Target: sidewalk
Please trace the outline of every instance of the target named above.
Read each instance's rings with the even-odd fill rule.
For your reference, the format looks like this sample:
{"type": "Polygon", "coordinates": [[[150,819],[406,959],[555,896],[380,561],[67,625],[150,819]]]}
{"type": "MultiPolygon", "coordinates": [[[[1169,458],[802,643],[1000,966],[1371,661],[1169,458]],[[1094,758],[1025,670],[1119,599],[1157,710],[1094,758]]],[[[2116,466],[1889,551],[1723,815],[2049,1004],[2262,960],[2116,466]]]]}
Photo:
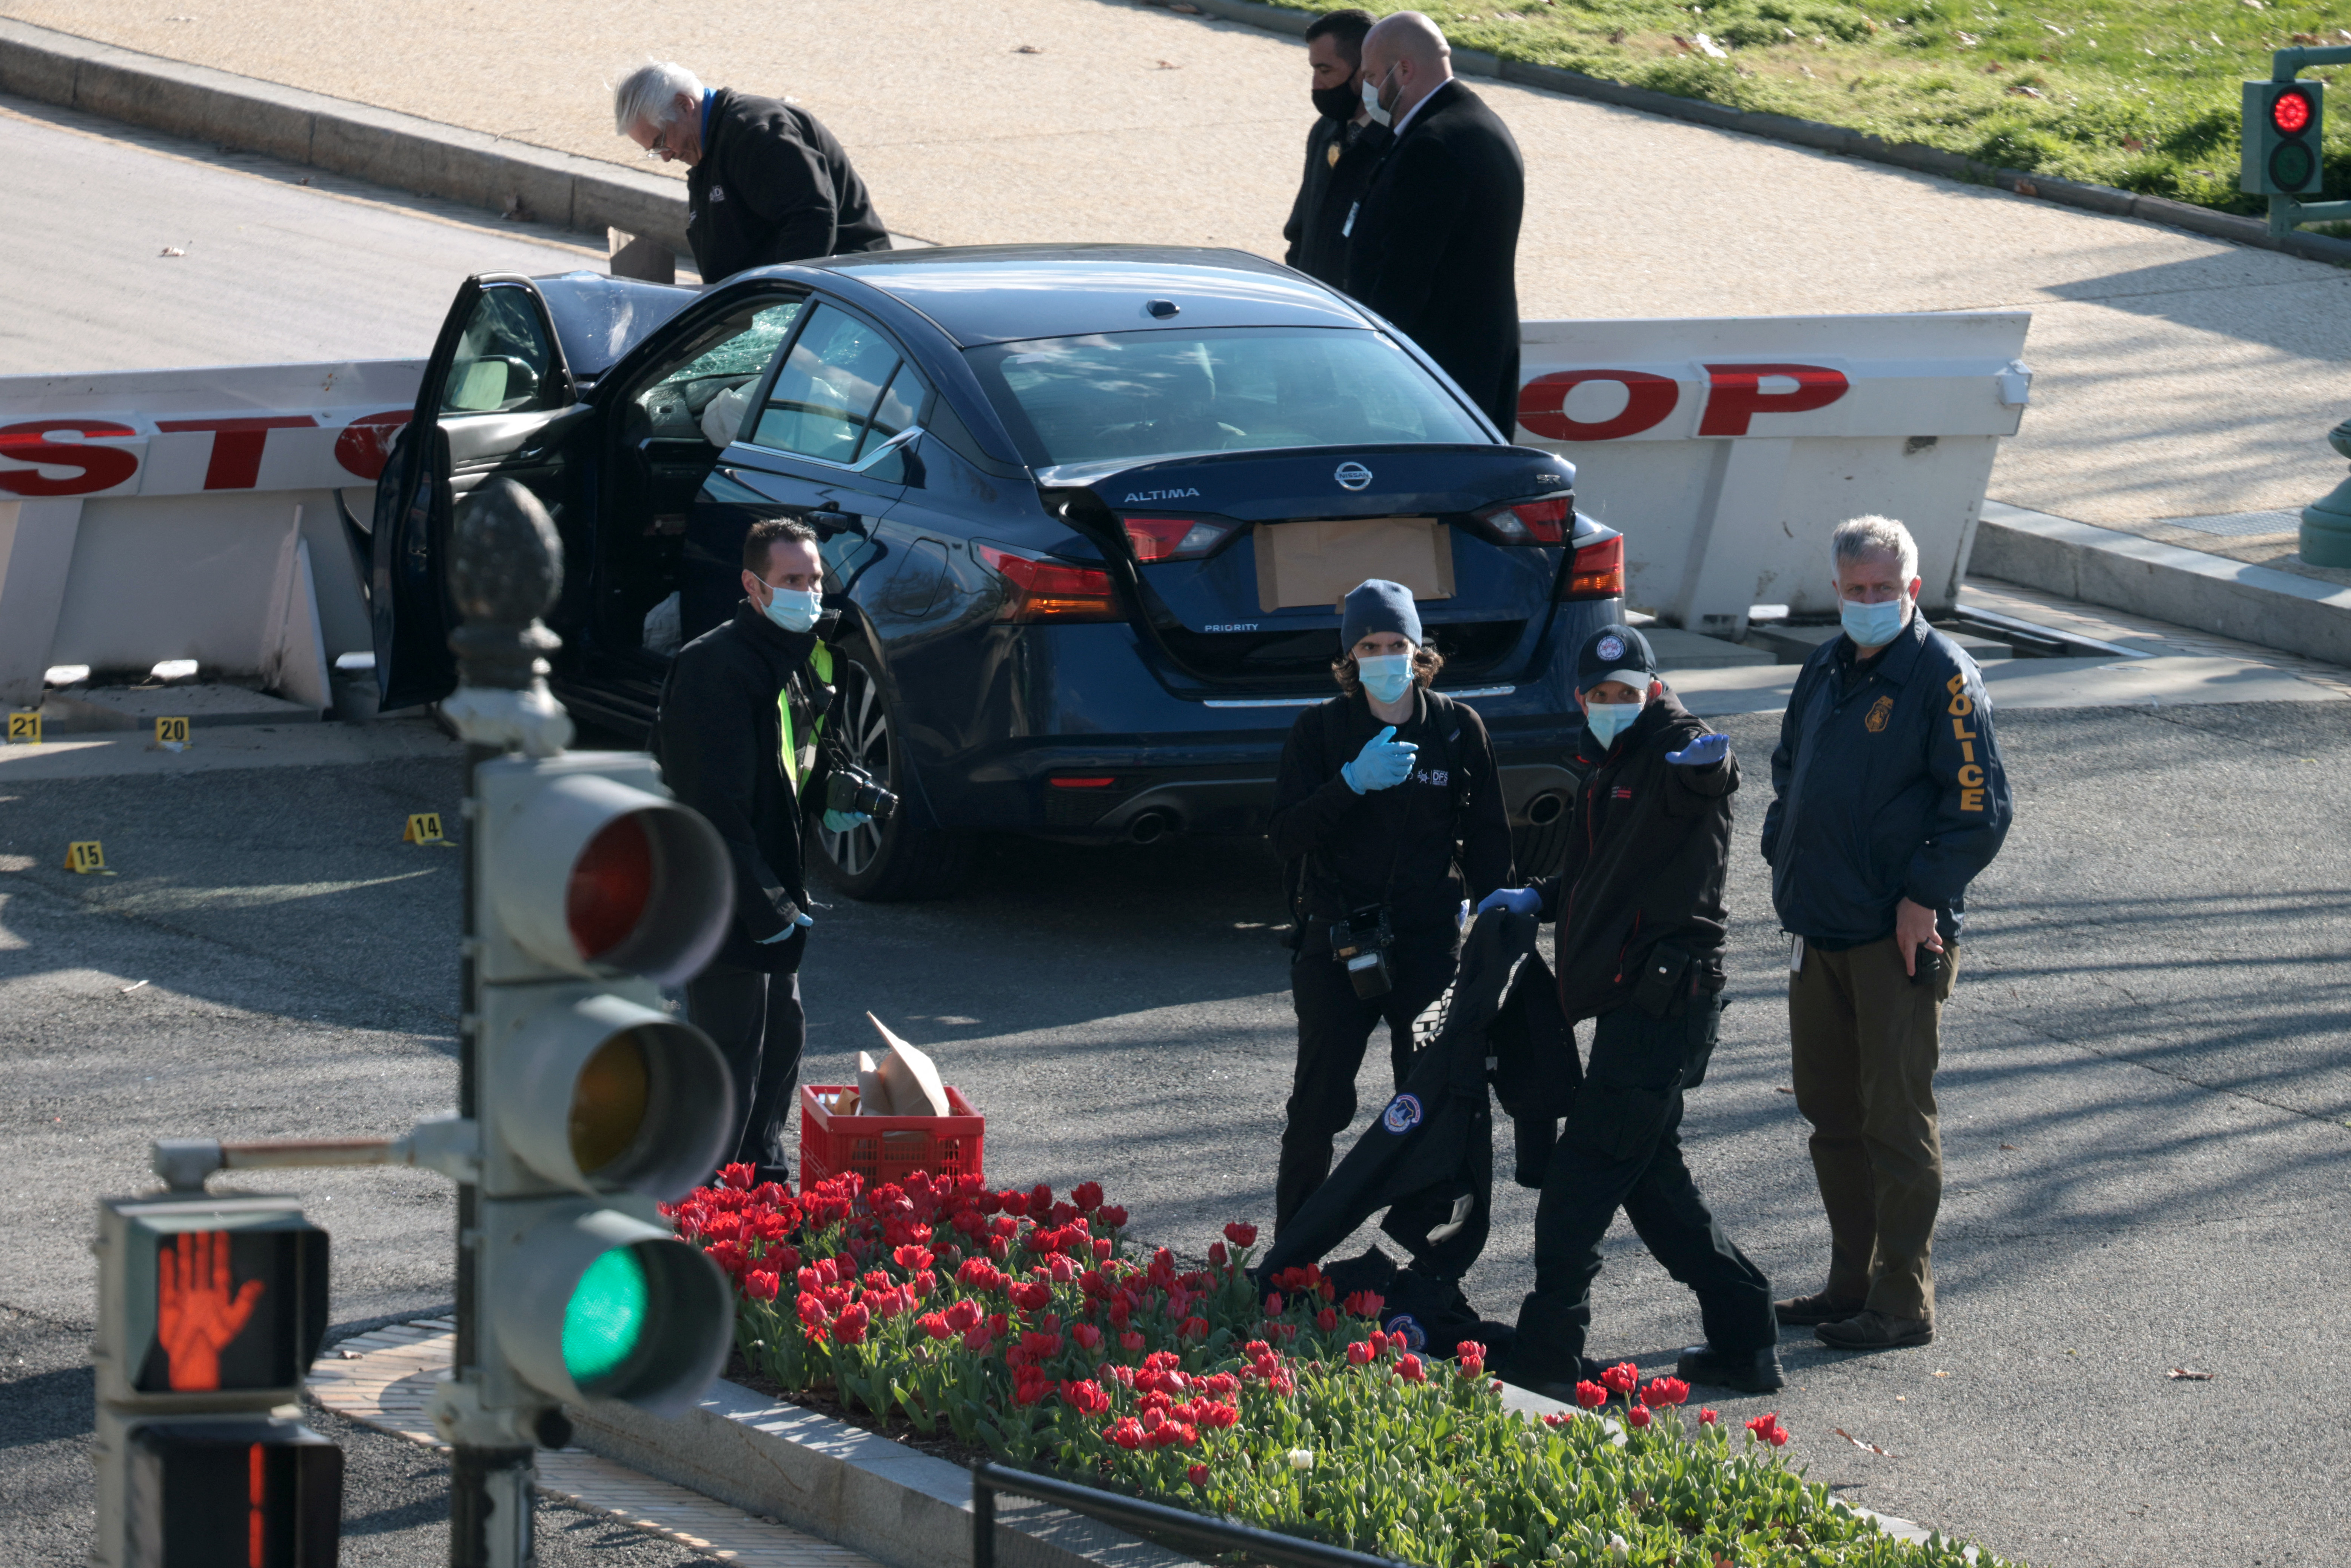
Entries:
{"type": "MultiPolygon", "coordinates": [[[[2105,527],[2298,508],[2330,487],[2342,471],[2321,437],[2345,412],[2338,368],[2351,350],[2351,274],[2325,265],[1483,80],[1475,87],[1510,122],[1528,160],[1531,195],[1519,266],[1523,313],[1531,318],[1953,309],[2022,306],[2033,310],[2034,409],[2004,451],[1991,492],[2013,506],[2105,527]]],[[[611,128],[606,84],[649,53],[683,59],[716,81],[795,97],[822,117],[852,151],[893,230],[944,244],[1074,238],[1230,245],[1277,254],[1308,117],[1298,44],[1252,28],[1115,0],[1005,0],[977,7],[925,0],[712,0],[689,14],[514,0],[493,10],[434,0],[389,10],[343,3],[293,14],[274,0],[209,0],[191,17],[136,0],[0,0],[0,16],[581,156],[645,168],[611,128]]]]}

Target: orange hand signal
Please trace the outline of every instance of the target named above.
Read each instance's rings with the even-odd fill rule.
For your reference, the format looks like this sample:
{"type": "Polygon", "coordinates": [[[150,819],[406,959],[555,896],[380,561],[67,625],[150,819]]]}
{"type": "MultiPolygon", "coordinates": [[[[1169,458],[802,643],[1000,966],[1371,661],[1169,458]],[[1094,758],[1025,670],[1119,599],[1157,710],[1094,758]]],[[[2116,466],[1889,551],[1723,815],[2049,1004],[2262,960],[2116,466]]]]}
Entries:
{"type": "Polygon", "coordinates": [[[219,1354],[244,1329],[265,1286],[260,1280],[248,1281],[232,1295],[231,1245],[226,1231],[183,1233],[159,1253],[158,1333],[167,1354],[170,1387],[176,1391],[212,1391],[220,1387],[219,1354]]]}

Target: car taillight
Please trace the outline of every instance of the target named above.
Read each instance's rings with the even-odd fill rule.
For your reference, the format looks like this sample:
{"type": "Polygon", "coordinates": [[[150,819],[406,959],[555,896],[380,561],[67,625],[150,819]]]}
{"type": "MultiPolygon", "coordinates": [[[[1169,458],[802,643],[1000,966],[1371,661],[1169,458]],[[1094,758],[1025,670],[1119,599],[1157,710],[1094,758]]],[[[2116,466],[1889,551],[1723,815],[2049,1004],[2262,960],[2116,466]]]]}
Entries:
{"type": "Polygon", "coordinates": [[[1624,537],[1620,534],[1582,547],[1575,551],[1562,581],[1562,599],[1569,601],[1592,600],[1623,596],[1625,591],[1624,537]]]}
{"type": "Polygon", "coordinates": [[[1238,525],[1189,518],[1124,517],[1121,520],[1137,561],[1145,563],[1196,559],[1207,555],[1234,532],[1238,525]]]}
{"type": "Polygon", "coordinates": [[[1475,515],[1499,543],[1517,545],[1556,545],[1563,542],[1573,517],[1573,495],[1562,494],[1494,507],[1475,515]]]}
{"type": "Polygon", "coordinates": [[[981,544],[975,547],[985,563],[1006,580],[1008,591],[996,619],[1003,622],[1026,622],[1048,620],[1074,621],[1115,621],[1126,619],[1117,603],[1112,580],[1107,571],[981,544]]]}

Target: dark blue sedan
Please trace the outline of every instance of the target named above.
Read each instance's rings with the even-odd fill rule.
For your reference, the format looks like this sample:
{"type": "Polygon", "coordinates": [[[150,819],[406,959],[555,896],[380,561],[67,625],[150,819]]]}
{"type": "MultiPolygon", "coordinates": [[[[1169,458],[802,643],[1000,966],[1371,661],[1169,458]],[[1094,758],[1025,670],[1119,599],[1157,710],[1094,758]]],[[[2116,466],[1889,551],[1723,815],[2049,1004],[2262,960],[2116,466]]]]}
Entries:
{"type": "Polygon", "coordinates": [[[870,253],[749,272],[699,292],[588,275],[475,277],[451,310],[366,531],[379,677],[387,708],[439,699],[454,686],[442,549],[452,508],[493,475],[520,480],[549,504],[568,547],[553,685],[577,715],[632,737],[645,733],[668,658],[737,602],[740,538],[758,517],[799,517],[820,531],[842,660],[835,734],[904,804],[885,827],[818,838],[837,883],[858,898],[916,897],[949,884],[970,831],[1004,831],[1087,841],[1261,831],[1285,735],[1301,708],[1332,695],[1340,593],[1367,576],[1406,582],[1446,665],[1438,687],[1474,703],[1491,731],[1526,870],[1556,862],[1578,719],[1569,673],[1584,633],[1622,615],[1622,538],[1574,514],[1570,464],[1510,444],[1415,345],[1337,292],[1238,251],[1103,246],[1003,246],[870,253]]]}

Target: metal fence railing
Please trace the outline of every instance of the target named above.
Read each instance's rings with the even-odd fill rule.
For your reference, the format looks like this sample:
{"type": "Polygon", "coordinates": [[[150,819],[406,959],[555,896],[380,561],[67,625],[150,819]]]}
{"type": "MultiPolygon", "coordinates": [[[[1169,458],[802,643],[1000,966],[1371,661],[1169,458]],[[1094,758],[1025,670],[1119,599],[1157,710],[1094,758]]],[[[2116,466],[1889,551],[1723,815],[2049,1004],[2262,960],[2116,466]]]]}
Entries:
{"type": "Polygon", "coordinates": [[[1237,1552],[1252,1561],[1290,1568],[1405,1568],[1395,1561],[1251,1526],[1218,1520],[1184,1510],[982,1461],[972,1468],[973,1568],[998,1568],[996,1494],[1006,1493],[1056,1506],[1154,1540],[1176,1542],[1207,1557],[1237,1552]]]}

